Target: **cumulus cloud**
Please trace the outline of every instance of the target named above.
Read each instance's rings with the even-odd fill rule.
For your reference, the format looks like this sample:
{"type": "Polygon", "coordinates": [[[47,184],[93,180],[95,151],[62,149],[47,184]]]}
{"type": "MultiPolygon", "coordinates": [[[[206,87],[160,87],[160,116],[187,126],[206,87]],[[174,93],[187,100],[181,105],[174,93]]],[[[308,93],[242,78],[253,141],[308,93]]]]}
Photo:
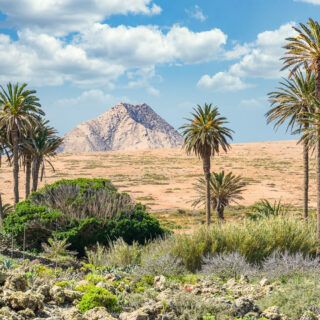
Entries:
{"type": "Polygon", "coordinates": [[[190,17],[202,21],[200,22],[204,22],[207,18],[203,13],[203,12],[199,6],[197,5],[196,4],[193,8],[189,9],[185,9],[185,11],[190,17]]]}
{"type": "Polygon", "coordinates": [[[209,89],[213,91],[227,92],[236,91],[242,90],[252,86],[252,85],[243,82],[239,77],[235,76],[232,75],[225,72],[220,72],[211,77],[207,75],[202,76],[197,85],[201,88],[209,89]]]}
{"type": "Polygon", "coordinates": [[[299,2],[303,2],[310,3],[316,5],[320,5],[320,0],[295,0],[293,1],[299,2]]]}
{"type": "MultiPolygon", "coordinates": [[[[235,47],[233,50],[239,54],[243,53],[241,59],[230,67],[228,71],[220,72],[213,76],[205,75],[198,81],[198,86],[207,88],[213,90],[216,86],[224,88],[223,90],[226,91],[229,83],[234,83],[234,90],[242,90],[249,86],[243,82],[242,78],[254,78],[275,79],[285,75],[285,72],[281,72],[282,64],[280,59],[283,55],[284,51],[283,46],[287,37],[294,36],[295,32],[292,27],[295,23],[288,23],[273,31],[266,31],[258,34],[256,41],[250,44],[246,44],[242,46],[235,47]]],[[[237,55],[231,51],[231,53],[226,53],[225,56],[230,58],[237,55]]]]}
{"type": "Polygon", "coordinates": [[[156,26],[144,26],[130,27],[122,25],[113,28],[105,24],[96,24],[79,35],[76,40],[78,45],[86,50],[89,55],[117,61],[128,66],[144,66],[167,62],[180,61],[184,63],[195,63],[207,61],[217,58],[222,51],[222,46],[227,42],[227,36],[219,29],[213,29],[208,31],[198,32],[194,32],[185,27],[174,25],[166,34],[156,26]]]}
{"type": "Polygon", "coordinates": [[[44,0],[1,0],[1,12],[7,15],[6,26],[10,25],[22,28],[29,28],[41,30],[41,32],[48,32],[56,34],[67,34],[71,32],[82,30],[96,22],[101,22],[111,15],[120,14],[139,14],[152,15],[161,13],[161,8],[150,0],[44,0]]]}
{"type": "MultiPolygon", "coordinates": [[[[101,86],[117,80],[120,76],[137,69],[142,69],[142,74],[146,70],[152,70],[154,76],[154,69],[157,64],[176,62],[187,63],[195,63],[217,59],[222,50],[222,46],[226,41],[227,37],[221,30],[217,29],[201,32],[194,32],[184,27],[174,26],[166,33],[154,26],[145,26],[129,27],[125,26],[111,27],[109,25],[96,23],[70,40],[27,29],[18,32],[18,40],[12,40],[9,36],[0,34],[0,67],[2,71],[0,75],[0,81],[27,81],[37,85],[60,85],[67,81],[80,86],[101,86]]],[[[148,91],[156,94],[156,89],[148,91]]],[[[141,74],[137,73],[137,77],[141,79],[141,74]]],[[[129,81],[135,82],[133,76],[129,81]]]]}

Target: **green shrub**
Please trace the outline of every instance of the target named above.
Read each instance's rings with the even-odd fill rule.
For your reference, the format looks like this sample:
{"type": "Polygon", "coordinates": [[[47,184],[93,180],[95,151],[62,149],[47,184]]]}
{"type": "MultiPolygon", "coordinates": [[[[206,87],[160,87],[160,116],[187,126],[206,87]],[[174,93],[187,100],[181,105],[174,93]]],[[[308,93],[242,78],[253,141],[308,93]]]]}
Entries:
{"type": "Polygon", "coordinates": [[[35,193],[31,194],[29,198],[16,206],[16,210],[3,220],[4,230],[9,234],[13,233],[18,245],[22,245],[24,240],[24,232],[26,236],[26,248],[30,250],[36,249],[40,251],[42,243],[55,236],[59,239],[66,239],[70,246],[70,250],[77,251],[80,255],[84,255],[84,248],[99,243],[106,245],[120,237],[126,242],[130,244],[136,241],[142,244],[147,240],[164,235],[165,230],[161,228],[158,221],[145,212],[145,208],[140,204],[134,204],[128,194],[119,194],[109,180],[101,179],[77,179],[75,180],[62,180],[47,186],[35,193]]]}
{"type": "Polygon", "coordinates": [[[82,297],[78,305],[78,309],[83,312],[85,312],[96,307],[105,307],[108,311],[112,312],[115,311],[119,311],[119,309],[116,296],[112,295],[110,292],[103,288],[98,288],[96,287],[86,292],[82,297]]]}
{"type": "Polygon", "coordinates": [[[263,310],[271,306],[276,305],[281,313],[285,314],[289,319],[299,319],[308,308],[312,306],[319,306],[320,297],[319,274],[315,273],[314,275],[309,275],[308,277],[302,276],[297,276],[289,278],[287,282],[281,284],[281,288],[275,290],[270,294],[263,297],[258,303],[259,307],[263,310]]]}
{"type": "Polygon", "coordinates": [[[218,225],[212,226],[209,230],[201,229],[191,235],[177,235],[174,250],[175,254],[180,258],[187,269],[193,271],[201,268],[203,261],[203,257],[209,254],[213,255],[221,253],[238,252],[247,259],[245,260],[252,264],[260,264],[275,251],[286,252],[290,254],[300,252],[305,255],[315,256],[317,246],[316,231],[316,221],[310,218],[308,222],[298,217],[278,215],[256,220],[246,220],[242,222],[226,223],[222,225],[218,225]]]}

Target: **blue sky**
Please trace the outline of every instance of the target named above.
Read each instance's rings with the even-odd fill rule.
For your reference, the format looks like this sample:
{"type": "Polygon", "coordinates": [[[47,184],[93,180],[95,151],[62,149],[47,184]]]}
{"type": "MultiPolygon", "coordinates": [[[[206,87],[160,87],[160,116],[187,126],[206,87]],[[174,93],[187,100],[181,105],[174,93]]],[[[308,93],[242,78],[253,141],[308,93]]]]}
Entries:
{"type": "Polygon", "coordinates": [[[48,118],[62,135],[80,123],[100,115],[119,101],[137,104],[145,102],[176,128],[183,124],[196,104],[213,103],[230,122],[229,126],[235,131],[234,142],[246,142],[291,139],[295,138],[280,129],[276,134],[271,126],[267,126],[264,115],[269,107],[267,95],[286,74],[280,72],[282,49],[286,37],[294,35],[292,26],[300,22],[306,22],[309,17],[316,19],[320,16],[320,0],[208,0],[204,1],[180,0],[170,1],[156,0],[0,0],[0,83],[3,85],[10,81],[27,82],[31,88],[36,89],[48,118]]]}

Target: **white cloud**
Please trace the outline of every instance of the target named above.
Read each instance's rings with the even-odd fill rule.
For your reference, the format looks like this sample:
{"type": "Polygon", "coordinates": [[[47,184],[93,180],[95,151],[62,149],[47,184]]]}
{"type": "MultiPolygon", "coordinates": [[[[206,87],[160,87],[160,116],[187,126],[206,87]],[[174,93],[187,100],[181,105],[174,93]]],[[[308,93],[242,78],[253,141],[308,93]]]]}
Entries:
{"type": "Polygon", "coordinates": [[[191,9],[185,9],[185,11],[190,17],[202,21],[200,22],[204,22],[207,18],[203,13],[201,9],[198,5],[196,5],[191,9]]]}
{"type": "MultiPolygon", "coordinates": [[[[176,62],[187,63],[195,63],[217,59],[222,50],[222,46],[226,41],[227,37],[221,30],[217,29],[195,33],[184,27],[174,26],[166,33],[162,32],[158,27],[150,26],[142,26],[132,27],[120,26],[113,28],[107,25],[96,24],[74,37],[71,41],[51,35],[40,33],[26,29],[18,32],[18,40],[12,40],[9,36],[0,34],[0,81],[26,81],[36,85],[60,85],[68,81],[79,86],[102,86],[114,81],[127,72],[135,71],[137,69],[142,69],[142,74],[146,70],[154,70],[150,79],[155,76],[154,69],[157,64],[176,62]]],[[[156,89],[148,91],[156,94],[156,89]]],[[[130,82],[138,81],[131,77],[130,82]]],[[[137,73],[138,78],[142,75],[137,73]]]]}
{"type": "Polygon", "coordinates": [[[216,88],[221,88],[220,90],[226,91],[231,90],[232,86],[228,90],[229,84],[233,83],[234,90],[241,90],[246,88],[249,86],[241,79],[246,78],[254,78],[275,79],[285,75],[286,71],[281,73],[282,63],[280,59],[283,55],[284,51],[283,47],[286,38],[294,35],[295,31],[292,29],[293,23],[288,23],[273,31],[266,31],[258,34],[256,41],[251,44],[245,44],[242,46],[236,46],[232,51],[224,53],[226,59],[241,55],[242,53],[242,58],[236,63],[231,66],[228,71],[220,72],[212,76],[206,75],[202,76],[198,83],[198,86],[213,90],[216,88]]]}
{"type": "Polygon", "coordinates": [[[267,105],[268,105],[266,97],[260,97],[256,98],[252,98],[244,99],[240,101],[240,105],[246,107],[261,108],[267,105]]]}
{"type": "Polygon", "coordinates": [[[310,3],[316,5],[320,5],[320,0],[295,0],[293,1],[299,2],[303,2],[310,3]]]}
{"type": "MultiPolygon", "coordinates": [[[[185,63],[194,63],[211,60],[217,58],[222,49],[221,47],[226,41],[226,35],[219,29],[196,33],[184,27],[174,26],[165,35],[158,27],[146,26],[131,27],[121,26],[113,28],[107,25],[95,24],[91,28],[78,35],[71,42],[45,34],[39,34],[30,30],[25,30],[18,33],[19,40],[15,41],[11,40],[9,36],[0,35],[0,67],[2,71],[0,75],[0,81],[12,81],[17,80],[29,81],[37,85],[60,85],[68,81],[80,86],[95,85],[104,85],[116,79],[127,71],[137,68],[141,68],[143,73],[147,70],[152,70],[152,74],[147,76],[150,80],[154,75],[154,65],[178,61],[185,63]]],[[[144,80],[148,79],[144,75],[144,80]]]]}
{"type": "Polygon", "coordinates": [[[152,15],[161,13],[161,8],[150,0],[13,0],[1,0],[1,11],[9,17],[6,22],[6,27],[9,25],[17,26],[21,28],[31,28],[43,32],[48,32],[56,34],[67,34],[74,31],[79,31],[84,29],[96,22],[101,22],[111,15],[120,14],[139,14],[152,15]]]}
{"type": "Polygon", "coordinates": [[[66,43],[52,36],[44,34],[39,35],[29,30],[18,33],[19,41],[12,41],[8,36],[0,35],[0,69],[2,70],[0,77],[0,82],[15,81],[23,81],[30,82],[34,85],[60,85],[67,81],[80,86],[95,85],[104,85],[111,81],[116,79],[125,72],[125,68],[119,64],[113,63],[94,57],[89,57],[85,51],[78,46],[66,43]]]}
{"type": "Polygon", "coordinates": [[[237,91],[245,89],[251,87],[252,85],[243,82],[239,77],[223,72],[220,72],[211,77],[208,75],[203,75],[199,81],[197,85],[201,88],[209,89],[213,91],[228,92],[233,91],[237,91]]]}
{"type": "Polygon", "coordinates": [[[209,61],[218,57],[222,50],[222,45],[226,44],[227,36],[219,29],[213,29],[208,31],[198,32],[193,32],[187,28],[175,25],[165,34],[157,26],[146,26],[128,27],[123,25],[113,28],[105,24],[96,24],[82,33],[77,38],[78,45],[86,50],[89,55],[120,62],[127,66],[149,66],[158,63],[180,61],[184,63],[195,63],[209,61]]]}

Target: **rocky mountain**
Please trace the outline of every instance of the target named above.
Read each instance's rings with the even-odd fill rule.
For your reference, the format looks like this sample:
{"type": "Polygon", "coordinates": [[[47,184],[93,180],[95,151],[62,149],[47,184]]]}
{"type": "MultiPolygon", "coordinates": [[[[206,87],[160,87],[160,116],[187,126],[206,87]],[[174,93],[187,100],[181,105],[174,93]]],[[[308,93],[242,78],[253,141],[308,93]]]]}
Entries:
{"type": "Polygon", "coordinates": [[[180,134],[146,104],[137,105],[133,105],[125,103],[119,103],[103,114],[96,118],[83,123],[78,126],[64,136],[64,144],[59,151],[72,153],[117,150],[134,150],[143,149],[170,148],[180,146],[184,140],[180,134]]]}

